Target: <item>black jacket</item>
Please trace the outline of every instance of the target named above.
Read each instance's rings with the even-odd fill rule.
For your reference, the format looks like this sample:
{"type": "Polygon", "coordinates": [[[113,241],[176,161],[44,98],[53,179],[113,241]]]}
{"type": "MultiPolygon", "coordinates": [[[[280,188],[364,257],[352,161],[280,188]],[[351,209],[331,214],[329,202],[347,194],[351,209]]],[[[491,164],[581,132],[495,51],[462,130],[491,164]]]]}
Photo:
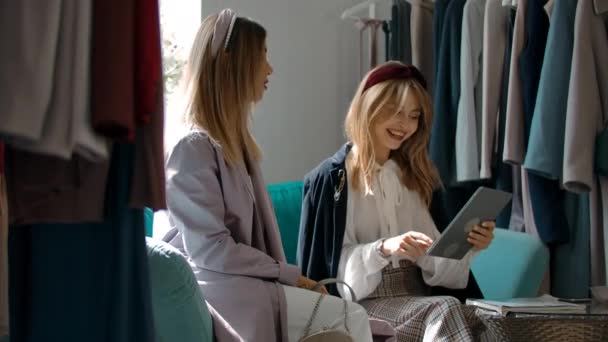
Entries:
{"type": "MultiPolygon", "coordinates": [[[[345,165],[346,157],[352,146],[348,143],[338,150],[334,155],[323,162],[305,176],[303,188],[303,201],[297,252],[297,263],[301,268],[304,275],[316,281],[337,276],[344,235],[346,221],[348,190],[348,181],[345,165]],[[321,203],[330,203],[333,205],[321,205],[321,203]]],[[[446,289],[438,287],[433,288],[432,295],[450,295],[463,300],[467,298],[483,298],[471,273],[467,289],[461,290],[446,289]]],[[[332,295],[339,295],[335,286],[327,288],[332,295]]]]}

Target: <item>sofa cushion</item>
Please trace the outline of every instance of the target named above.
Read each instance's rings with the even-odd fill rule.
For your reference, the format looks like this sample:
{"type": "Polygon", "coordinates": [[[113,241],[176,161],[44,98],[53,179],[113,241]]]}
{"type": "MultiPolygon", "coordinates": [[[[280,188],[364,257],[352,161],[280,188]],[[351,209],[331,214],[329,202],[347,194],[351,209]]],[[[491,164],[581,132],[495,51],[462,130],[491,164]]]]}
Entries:
{"type": "Polygon", "coordinates": [[[147,238],[147,246],[150,274],[151,293],[155,327],[156,331],[156,341],[161,342],[169,341],[192,342],[213,341],[212,319],[196,279],[188,262],[178,250],[164,242],[147,238]]]}
{"type": "Polygon", "coordinates": [[[282,241],[288,263],[292,264],[296,264],[296,254],[302,203],[303,181],[296,181],[278,184],[269,185],[268,189],[280,230],[282,241]]]}
{"type": "Polygon", "coordinates": [[[548,267],[549,257],[549,252],[539,239],[528,234],[497,228],[495,232],[495,238],[488,248],[475,257],[471,266],[474,275],[482,291],[484,298],[488,299],[499,300],[512,298],[531,297],[537,296],[540,285],[548,267]]]}

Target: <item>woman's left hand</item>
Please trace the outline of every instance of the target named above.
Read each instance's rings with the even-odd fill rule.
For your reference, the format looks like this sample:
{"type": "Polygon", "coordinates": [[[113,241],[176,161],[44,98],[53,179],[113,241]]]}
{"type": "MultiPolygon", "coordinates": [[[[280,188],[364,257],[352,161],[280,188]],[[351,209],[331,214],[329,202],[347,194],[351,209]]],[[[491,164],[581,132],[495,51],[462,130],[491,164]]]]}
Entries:
{"type": "Polygon", "coordinates": [[[493,239],[494,235],[495,222],[491,221],[486,221],[478,225],[477,224],[469,234],[467,239],[469,243],[473,244],[473,249],[477,251],[485,249],[489,246],[493,239]]]}

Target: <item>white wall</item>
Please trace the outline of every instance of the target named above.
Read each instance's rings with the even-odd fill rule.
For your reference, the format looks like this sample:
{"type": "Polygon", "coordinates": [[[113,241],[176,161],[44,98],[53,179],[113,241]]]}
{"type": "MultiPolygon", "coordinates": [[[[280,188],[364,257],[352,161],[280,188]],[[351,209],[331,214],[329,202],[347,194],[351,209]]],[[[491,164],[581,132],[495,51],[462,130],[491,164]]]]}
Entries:
{"type": "MultiPolygon", "coordinates": [[[[262,24],[268,31],[267,43],[274,72],[270,79],[269,88],[263,100],[254,111],[254,133],[265,153],[262,169],[268,183],[302,179],[303,175],[332,153],[344,142],[343,131],[343,119],[359,80],[359,33],[351,20],[341,21],[340,13],[361,0],[202,0],[203,16],[217,12],[224,8],[233,8],[239,15],[250,17],[262,24]]],[[[378,40],[383,41],[383,34],[378,34],[378,40]]]]}

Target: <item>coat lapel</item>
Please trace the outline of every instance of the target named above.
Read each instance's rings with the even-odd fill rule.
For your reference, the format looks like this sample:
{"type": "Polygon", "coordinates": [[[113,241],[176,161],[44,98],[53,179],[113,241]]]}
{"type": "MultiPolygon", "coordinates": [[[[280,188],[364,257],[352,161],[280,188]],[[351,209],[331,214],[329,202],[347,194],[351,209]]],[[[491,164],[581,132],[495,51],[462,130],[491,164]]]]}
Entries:
{"type": "Polygon", "coordinates": [[[352,143],[346,143],[333,157],[333,161],[330,170],[330,177],[332,193],[333,212],[332,219],[333,227],[332,236],[327,237],[333,242],[330,266],[332,275],[336,275],[338,270],[339,263],[339,259],[341,252],[346,221],[348,192],[348,181],[346,171],[346,157],[352,147],[352,143]]]}
{"type": "MultiPolygon", "coordinates": [[[[250,196],[255,204],[256,200],[253,188],[252,178],[249,174],[245,165],[241,165],[237,166],[237,168],[239,177],[240,176],[241,180],[250,196]]],[[[247,163],[249,164],[248,160],[247,163]]]]}
{"type": "Polygon", "coordinates": [[[263,244],[265,252],[278,261],[285,261],[286,259],[280,235],[279,228],[274,210],[270,198],[269,194],[258,163],[254,162],[249,162],[249,169],[252,177],[246,177],[250,180],[251,192],[254,198],[254,208],[255,222],[259,227],[258,231],[263,232],[256,238],[260,239],[259,243],[263,244]]]}

